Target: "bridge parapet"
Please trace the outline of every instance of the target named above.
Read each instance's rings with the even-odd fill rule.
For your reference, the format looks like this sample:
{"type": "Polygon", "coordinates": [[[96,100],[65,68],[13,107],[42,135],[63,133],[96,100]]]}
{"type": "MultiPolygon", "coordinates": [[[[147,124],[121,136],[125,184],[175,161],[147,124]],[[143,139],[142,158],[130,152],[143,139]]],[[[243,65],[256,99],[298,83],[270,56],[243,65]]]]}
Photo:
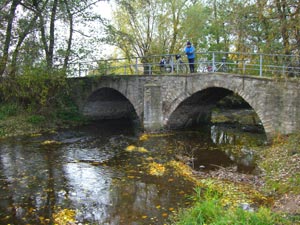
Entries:
{"type": "MultiPolygon", "coordinates": [[[[205,73],[215,72],[246,75],[265,77],[282,77],[286,78],[291,77],[300,77],[300,60],[299,56],[293,55],[268,54],[258,53],[224,52],[197,52],[196,54],[195,65],[196,73],[205,73]]],[[[95,61],[85,61],[69,64],[68,77],[77,77],[105,75],[150,75],[173,74],[178,74],[180,75],[189,73],[189,65],[185,55],[179,53],[177,54],[153,55],[142,57],[123,58],[99,60],[95,61]],[[180,54],[181,58],[176,57],[180,54]]]]}

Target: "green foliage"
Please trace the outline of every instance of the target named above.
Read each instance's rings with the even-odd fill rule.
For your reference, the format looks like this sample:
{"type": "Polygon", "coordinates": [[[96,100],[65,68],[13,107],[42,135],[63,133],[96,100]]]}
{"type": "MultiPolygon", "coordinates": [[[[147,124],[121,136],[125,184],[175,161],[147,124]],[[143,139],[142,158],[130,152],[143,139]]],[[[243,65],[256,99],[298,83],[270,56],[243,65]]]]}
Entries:
{"type": "Polygon", "coordinates": [[[70,98],[66,97],[63,99],[63,103],[56,111],[56,117],[61,120],[66,121],[77,121],[77,122],[86,120],[81,116],[77,107],[70,98]]]}
{"type": "Polygon", "coordinates": [[[3,104],[0,107],[0,136],[14,135],[34,132],[66,126],[73,123],[77,124],[85,121],[80,115],[78,109],[69,96],[69,88],[63,72],[58,70],[48,70],[42,65],[25,69],[23,75],[11,76],[3,80],[0,90],[3,104]]]}
{"type": "Polygon", "coordinates": [[[36,125],[40,125],[46,121],[46,117],[41,115],[32,115],[28,117],[27,121],[32,124],[36,125]]]}
{"type": "Polygon", "coordinates": [[[3,80],[2,91],[4,97],[4,101],[9,102],[15,102],[22,106],[29,111],[36,112],[42,112],[44,108],[47,113],[48,108],[55,107],[67,93],[67,88],[66,79],[64,75],[61,71],[55,70],[49,70],[45,67],[41,65],[42,66],[27,68],[24,71],[23,75],[19,75],[3,80]]]}
{"type": "Polygon", "coordinates": [[[222,196],[216,193],[215,191],[208,189],[202,194],[203,198],[199,198],[199,193],[201,192],[198,187],[196,190],[197,200],[192,208],[180,211],[178,215],[173,224],[178,225],[240,225],[263,225],[286,224],[294,224],[290,220],[286,219],[279,214],[272,213],[269,209],[262,207],[258,208],[255,212],[246,211],[241,208],[224,208],[221,202],[222,196]]]}
{"type": "Polygon", "coordinates": [[[5,117],[13,116],[17,115],[20,110],[21,110],[18,104],[14,103],[6,103],[8,104],[1,105],[0,108],[0,120],[7,118],[5,117]]]}

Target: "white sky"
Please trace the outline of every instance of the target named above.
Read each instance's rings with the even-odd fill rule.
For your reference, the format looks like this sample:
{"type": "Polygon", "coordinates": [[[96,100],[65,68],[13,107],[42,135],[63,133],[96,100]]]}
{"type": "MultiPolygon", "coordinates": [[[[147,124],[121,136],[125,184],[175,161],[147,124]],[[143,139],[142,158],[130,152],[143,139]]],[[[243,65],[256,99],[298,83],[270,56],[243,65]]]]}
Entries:
{"type": "Polygon", "coordinates": [[[96,4],[95,9],[95,10],[99,12],[99,14],[107,19],[111,19],[112,15],[112,10],[113,2],[111,1],[107,1],[108,0],[104,1],[101,1],[96,4]]]}

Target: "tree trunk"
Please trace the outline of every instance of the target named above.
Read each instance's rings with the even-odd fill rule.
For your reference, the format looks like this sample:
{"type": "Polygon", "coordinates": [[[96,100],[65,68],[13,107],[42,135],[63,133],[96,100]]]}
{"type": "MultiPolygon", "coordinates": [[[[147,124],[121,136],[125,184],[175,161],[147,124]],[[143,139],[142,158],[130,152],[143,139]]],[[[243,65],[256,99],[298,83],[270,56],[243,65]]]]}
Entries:
{"type": "Polygon", "coordinates": [[[283,40],[284,49],[284,53],[287,55],[291,54],[290,53],[290,48],[289,37],[287,25],[288,24],[287,21],[286,9],[287,5],[286,6],[286,1],[276,0],[276,5],[279,16],[281,27],[280,26],[281,31],[281,35],[283,40]]]}
{"type": "Polygon", "coordinates": [[[68,0],[64,0],[64,1],[68,15],[69,21],[69,36],[67,46],[66,54],[64,59],[64,63],[63,68],[65,72],[66,70],[68,65],[71,52],[72,41],[73,37],[73,16],[71,12],[68,4],[68,0]]]}
{"type": "Polygon", "coordinates": [[[0,59],[0,76],[3,76],[7,65],[8,59],[9,49],[11,41],[12,35],[12,33],[13,21],[15,17],[15,13],[16,9],[20,2],[19,0],[13,0],[12,4],[11,5],[9,16],[7,24],[6,32],[5,36],[5,40],[2,52],[2,56],[0,59]]]}
{"type": "Polygon", "coordinates": [[[17,64],[19,53],[20,48],[23,43],[23,42],[29,33],[32,28],[34,27],[35,23],[38,18],[38,17],[37,13],[31,20],[27,27],[25,28],[19,37],[17,44],[12,56],[11,69],[10,74],[13,75],[16,73],[17,69],[17,64]]]}
{"type": "Polygon", "coordinates": [[[51,12],[50,24],[49,39],[49,47],[48,51],[47,64],[48,68],[52,68],[53,64],[54,49],[55,39],[55,24],[56,14],[57,10],[58,0],[54,0],[51,12]]]}

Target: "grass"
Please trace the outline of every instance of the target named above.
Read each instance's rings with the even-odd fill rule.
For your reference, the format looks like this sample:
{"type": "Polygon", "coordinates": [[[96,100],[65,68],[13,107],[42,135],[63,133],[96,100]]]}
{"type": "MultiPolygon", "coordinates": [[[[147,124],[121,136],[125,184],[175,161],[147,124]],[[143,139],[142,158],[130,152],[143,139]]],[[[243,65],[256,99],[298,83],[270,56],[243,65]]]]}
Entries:
{"type": "Polygon", "coordinates": [[[197,187],[195,196],[196,196],[195,204],[192,208],[181,210],[173,219],[172,225],[240,225],[266,225],[283,224],[287,225],[296,223],[284,217],[283,215],[274,213],[269,209],[264,207],[261,207],[254,211],[248,211],[244,210],[240,207],[230,208],[225,208],[222,204],[222,196],[218,193],[209,188],[205,190],[197,187]],[[201,193],[202,189],[205,192],[201,193]]]}
{"type": "Polygon", "coordinates": [[[26,110],[17,105],[10,103],[12,104],[4,104],[0,106],[0,137],[4,137],[22,135],[37,133],[53,130],[66,127],[79,125],[86,122],[86,121],[78,112],[74,107],[65,107],[61,109],[50,109],[43,113],[38,113],[33,110],[26,110]]]}

